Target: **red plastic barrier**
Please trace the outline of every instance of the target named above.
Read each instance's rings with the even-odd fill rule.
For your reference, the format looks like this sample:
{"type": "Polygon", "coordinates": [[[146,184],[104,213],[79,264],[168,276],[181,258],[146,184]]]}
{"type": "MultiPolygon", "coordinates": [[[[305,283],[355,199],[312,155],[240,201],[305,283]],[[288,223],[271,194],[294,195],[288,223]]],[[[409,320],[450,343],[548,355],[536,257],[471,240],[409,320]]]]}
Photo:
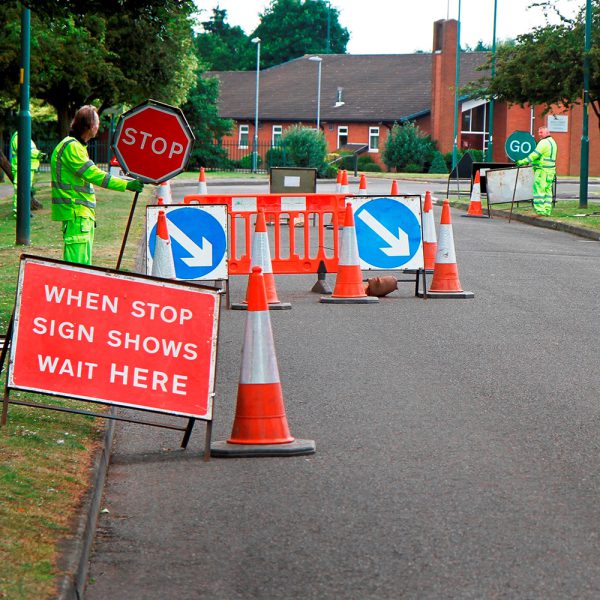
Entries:
{"type": "Polygon", "coordinates": [[[194,194],[185,196],[184,204],[227,204],[229,215],[229,275],[248,275],[250,271],[251,245],[253,226],[258,210],[263,209],[268,223],[274,226],[274,244],[271,250],[271,257],[274,274],[289,274],[316,273],[322,260],[329,274],[337,272],[339,253],[339,230],[343,225],[346,194],[274,194],[202,195],[194,194]],[[303,249],[301,253],[296,246],[296,232],[300,232],[303,237],[303,249]],[[325,224],[333,226],[329,232],[326,228],[325,224]],[[314,220],[314,228],[310,224],[310,220],[314,220]]]}

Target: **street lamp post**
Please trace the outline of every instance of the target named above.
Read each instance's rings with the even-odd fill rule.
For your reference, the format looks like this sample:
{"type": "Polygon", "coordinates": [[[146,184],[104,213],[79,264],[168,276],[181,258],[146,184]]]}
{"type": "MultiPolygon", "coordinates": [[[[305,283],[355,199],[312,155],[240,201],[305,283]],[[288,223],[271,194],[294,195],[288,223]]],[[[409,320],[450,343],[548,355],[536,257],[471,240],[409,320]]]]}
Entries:
{"type": "Polygon", "coordinates": [[[250,40],[257,45],[256,66],[256,84],[255,107],[255,120],[254,129],[253,146],[252,169],[253,174],[257,171],[258,135],[258,121],[259,99],[260,64],[260,48],[261,40],[258,36],[250,40]]]}
{"type": "Polygon", "coordinates": [[[317,88],[317,110],[316,125],[317,133],[320,129],[320,111],[321,89],[321,70],[322,58],[318,56],[312,56],[308,60],[318,63],[317,88]]]}
{"type": "Polygon", "coordinates": [[[589,158],[589,146],[588,123],[590,75],[590,58],[589,54],[591,47],[592,17],[592,11],[591,0],[587,0],[586,3],[583,70],[584,78],[582,128],[580,162],[580,175],[579,208],[587,208],[588,204],[589,158]]]}

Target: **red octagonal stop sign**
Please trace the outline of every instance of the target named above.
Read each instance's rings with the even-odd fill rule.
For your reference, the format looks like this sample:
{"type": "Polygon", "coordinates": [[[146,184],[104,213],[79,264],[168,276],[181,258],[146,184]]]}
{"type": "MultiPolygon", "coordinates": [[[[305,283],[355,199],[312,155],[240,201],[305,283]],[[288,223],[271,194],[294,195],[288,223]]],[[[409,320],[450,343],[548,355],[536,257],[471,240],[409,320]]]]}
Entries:
{"type": "Polygon", "coordinates": [[[116,129],[113,145],[113,149],[121,165],[126,173],[144,182],[158,184],[176,175],[184,170],[193,146],[194,136],[182,112],[177,108],[152,100],[148,101],[122,114],[116,129]]]}

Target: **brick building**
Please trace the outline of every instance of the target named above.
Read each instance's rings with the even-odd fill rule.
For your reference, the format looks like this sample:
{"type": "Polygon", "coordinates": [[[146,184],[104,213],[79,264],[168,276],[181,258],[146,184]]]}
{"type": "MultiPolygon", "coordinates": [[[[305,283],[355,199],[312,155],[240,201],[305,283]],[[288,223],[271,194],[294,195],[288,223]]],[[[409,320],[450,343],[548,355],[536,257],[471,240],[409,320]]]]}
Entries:
{"type": "MultiPolygon", "coordinates": [[[[454,95],[457,20],[442,20],[434,23],[433,52],[395,55],[321,55],[320,129],[324,132],[329,151],[344,148],[369,153],[377,163],[393,124],[412,121],[437,141],[439,149],[444,153],[452,150],[454,127],[454,95]]],[[[286,128],[299,124],[309,127],[316,127],[318,66],[308,55],[260,72],[258,148],[277,144],[286,128]]],[[[542,115],[543,107],[533,109],[494,103],[494,162],[507,161],[504,149],[505,140],[515,129],[535,132],[541,123],[548,123],[559,146],[557,170],[559,174],[577,175],[579,171],[582,108],[578,106],[566,111],[542,115]]],[[[222,141],[250,154],[253,145],[255,113],[256,72],[208,72],[220,80],[219,112],[221,117],[232,119],[236,123],[232,134],[222,141]]],[[[489,106],[485,100],[460,98],[459,147],[484,150],[487,146],[489,106]]],[[[462,52],[460,56],[460,88],[483,75],[476,69],[487,60],[484,52],[462,52]]],[[[600,154],[600,140],[597,117],[590,112],[590,157],[600,154]]],[[[590,159],[590,175],[600,176],[600,161],[590,159]]]]}

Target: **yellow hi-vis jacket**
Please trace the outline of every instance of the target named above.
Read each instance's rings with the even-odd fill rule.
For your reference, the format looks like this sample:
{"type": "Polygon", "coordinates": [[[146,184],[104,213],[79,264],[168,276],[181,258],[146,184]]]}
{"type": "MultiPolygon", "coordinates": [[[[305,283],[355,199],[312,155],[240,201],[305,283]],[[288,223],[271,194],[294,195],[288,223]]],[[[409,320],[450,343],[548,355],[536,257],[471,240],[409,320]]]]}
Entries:
{"type": "MultiPolygon", "coordinates": [[[[18,167],[18,132],[15,132],[12,136],[10,142],[11,169],[16,174],[18,167]]],[[[31,140],[31,154],[30,171],[38,171],[40,164],[40,159],[42,152],[37,147],[33,140],[31,140]]]]}
{"type": "Polygon", "coordinates": [[[534,150],[524,159],[518,162],[522,164],[531,163],[535,170],[540,169],[540,168],[549,171],[554,171],[556,167],[557,145],[554,139],[550,135],[548,137],[541,139],[534,150]]]}
{"type": "Polygon", "coordinates": [[[72,220],[76,217],[83,217],[95,219],[95,213],[96,201],[92,184],[118,191],[125,191],[127,183],[124,179],[112,176],[98,168],[89,157],[86,146],[74,137],[67,136],[56,147],[51,158],[52,196],[52,220],[63,221],[72,220]]]}

